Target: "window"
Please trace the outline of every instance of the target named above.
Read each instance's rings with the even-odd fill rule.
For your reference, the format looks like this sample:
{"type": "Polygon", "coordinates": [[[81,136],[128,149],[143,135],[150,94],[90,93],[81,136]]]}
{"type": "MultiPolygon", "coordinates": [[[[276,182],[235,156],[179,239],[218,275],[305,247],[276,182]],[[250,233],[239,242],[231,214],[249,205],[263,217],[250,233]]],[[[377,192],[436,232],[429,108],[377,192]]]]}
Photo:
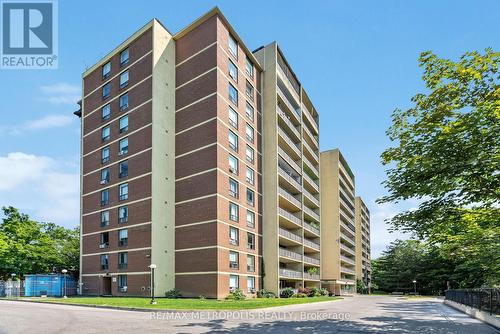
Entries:
{"type": "Polygon", "coordinates": [[[248,75],[252,78],[253,78],[254,72],[254,67],[252,62],[247,56],[246,61],[245,69],[248,75]]]}
{"type": "Polygon", "coordinates": [[[236,134],[234,132],[230,131],[228,135],[229,145],[233,150],[237,152],[238,150],[238,138],[236,134]]]}
{"type": "Polygon", "coordinates": [[[231,178],[229,178],[229,194],[233,197],[238,198],[238,182],[235,180],[231,178]]]}
{"type": "Polygon", "coordinates": [[[230,244],[234,245],[238,245],[239,241],[239,233],[237,228],[231,226],[229,232],[229,238],[230,244]]]}
{"type": "Polygon", "coordinates": [[[128,138],[125,138],[119,141],[119,155],[124,155],[128,153],[128,138]]]}
{"type": "Polygon", "coordinates": [[[109,104],[105,105],[102,109],[102,120],[106,120],[110,118],[111,108],[109,104]]]}
{"type": "Polygon", "coordinates": [[[119,163],[119,178],[122,178],[128,176],[128,160],[126,160],[119,163]]]}
{"type": "Polygon", "coordinates": [[[129,72],[128,70],[120,74],[120,88],[123,88],[127,86],[129,81],[129,72]]]}
{"type": "Polygon", "coordinates": [[[237,275],[230,275],[229,278],[229,285],[230,291],[233,291],[239,288],[239,276],[237,275]]]}
{"type": "Polygon", "coordinates": [[[128,243],[128,229],[121,229],[123,230],[119,230],[118,233],[119,246],[126,246],[128,243]]]}
{"type": "Polygon", "coordinates": [[[111,70],[111,62],[109,62],[102,66],[102,78],[105,79],[108,77],[109,77],[111,70]]]}
{"type": "Polygon", "coordinates": [[[239,255],[237,252],[231,251],[229,253],[229,267],[232,269],[238,269],[239,267],[239,255]]]}
{"type": "Polygon", "coordinates": [[[118,253],[118,263],[119,269],[126,269],[128,264],[128,253],[126,252],[122,252],[118,253]]]}
{"type": "Polygon", "coordinates": [[[109,267],[108,255],[106,254],[102,254],[100,257],[101,269],[103,270],[107,270],[109,267]]]}
{"type": "Polygon", "coordinates": [[[126,65],[129,61],[129,49],[126,49],[120,53],[120,66],[122,66],[126,65]]]}
{"type": "Polygon", "coordinates": [[[246,87],[245,92],[247,96],[252,102],[254,99],[254,89],[250,82],[248,81],[246,81],[246,87]]]}
{"type": "Polygon", "coordinates": [[[121,112],[129,107],[129,102],[128,93],[124,93],[126,94],[121,95],[119,99],[119,108],[121,112]]]}
{"type": "MultiPolygon", "coordinates": [[[[128,183],[124,183],[119,185],[119,201],[128,199],[128,183]]],[[[247,197],[248,199],[248,195],[247,193],[247,197]]]]}
{"type": "Polygon", "coordinates": [[[253,293],[255,292],[255,277],[251,276],[247,276],[247,288],[248,292],[253,293]]]}
{"type": "Polygon", "coordinates": [[[254,206],[255,196],[253,191],[249,189],[247,189],[247,203],[252,206],[254,206]]]}
{"type": "Polygon", "coordinates": [[[110,152],[109,147],[106,147],[101,150],[101,161],[103,164],[108,162],[110,158],[110,152]]]}
{"type": "Polygon", "coordinates": [[[255,248],[255,235],[251,233],[247,233],[247,248],[251,250],[254,250],[255,248]]]}
{"type": "Polygon", "coordinates": [[[230,203],[229,206],[229,216],[230,220],[235,221],[237,222],[239,218],[239,209],[238,205],[234,203],[230,203]]]}
{"type": "Polygon", "coordinates": [[[101,133],[102,140],[103,142],[106,141],[110,139],[110,128],[109,126],[105,126],[107,127],[102,128],[101,133]]]}
{"type": "Polygon", "coordinates": [[[233,174],[238,175],[239,166],[238,159],[232,155],[229,155],[228,157],[229,167],[229,171],[233,174]]]}
{"type": "Polygon", "coordinates": [[[127,275],[118,275],[118,284],[120,292],[127,292],[127,275]]]}
{"type": "Polygon", "coordinates": [[[228,60],[228,69],[230,77],[236,82],[238,81],[238,71],[236,65],[230,60],[228,60]]]}
{"type": "Polygon", "coordinates": [[[99,248],[103,249],[104,248],[108,248],[109,246],[109,232],[102,232],[104,233],[100,233],[100,243],[99,248]]]}
{"type": "Polygon", "coordinates": [[[106,99],[110,95],[111,91],[111,83],[108,83],[102,87],[102,99],[106,99]]]}
{"type": "Polygon", "coordinates": [[[109,168],[105,168],[101,170],[101,184],[105,184],[109,183],[109,168]]]}
{"type": "Polygon", "coordinates": [[[231,54],[236,58],[238,57],[238,46],[237,42],[234,38],[233,36],[229,35],[228,42],[228,47],[231,54]]]}
{"type": "Polygon", "coordinates": [[[246,130],[245,128],[246,133],[246,137],[252,144],[254,140],[254,131],[253,127],[252,127],[248,124],[246,124],[246,130]]]}
{"type": "Polygon", "coordinates": [[[254,185],[254,174],[255,174],[254,170],[248,167],[247,166],[246,173],[246,181],[251,184],[254,185]]]}
{"type": "Polygon", "coordinates": [[[246,113],[247,117],[253,121],[254,119],[254,109],[247,101],[246,106],[246,113]]]}
{"type": "Polygon", "coordinates": [[[129,123],[128,120],[128,116],[123,116],[125,117],[120,118],[119,123],[119,131],[120,133],[124,133],[124,132],[128,131],[128,127],[129,123]]]}
{"type": "Polygon", "coordinates": [[[102,211],[101,214],[101,227],[104,227],[109,225],[109,211],[102,211]]]}
{"type": "Polygon", "coordinates": [[[101,206],[105,206],[105,205],[109,204],[109,189],[105,189],[101,191],[101,206]]]}
{"type": "Polygon", "coordinates": [[[255,257],[251,255],[247,255],[247,271],[250,272],[255,272],[255,257]]]}
{"type": "Polygon", "coordinates": [[[228,110],[229,116],[229,124],[235,128],[237,129],[238,127],[238,115],[236,111],[230,107],[229,108],[229,112],[228,110]]]}
{"type": "Polygon", "coordinates": [[[128,221],[128,206],[121,206],[123,207],[119,207],[118,211],[119,223],[124,223],[128,221]]]}
{"type": "Polygon", "coordinates": [[[247,211],[246,219],[247,223],[247,226],[253,228],[255,227],[255,214],[251,211],[247,211]]]}
{"type": "Polygon", "coordinates": [[[254,150],[248,145],[247,144],[246,151],[246,158],[248,162],[253,163],[254,161],[254,150]]]}
{"type": "Polygon", "coordinates": [[[236,105],[237,107],[238,103],[238,92],[234,86],[230,84],[229,83],[228,94],[229,92],[229,97],[230,101],[236,105]]]}

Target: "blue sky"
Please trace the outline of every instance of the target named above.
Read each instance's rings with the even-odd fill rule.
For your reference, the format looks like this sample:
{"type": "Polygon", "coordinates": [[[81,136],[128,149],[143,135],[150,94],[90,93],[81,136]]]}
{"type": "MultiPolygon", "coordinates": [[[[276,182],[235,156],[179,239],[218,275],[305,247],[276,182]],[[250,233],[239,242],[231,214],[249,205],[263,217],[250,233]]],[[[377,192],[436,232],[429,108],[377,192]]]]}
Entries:
{"type": "Polygon", "coordinates": [[[372,213],[372,252],[375,257],[399,234],[389,234],[383,220],[403,209],[415,206],[415,201],[393,205],[377,205],[374,200],[385,193],[380,183],[384,178],[384,169],[380,164],[380,153],[390,144],[385,135],[392,110],[408,107],[411,96],[423,90],[417,60],[421,51],[431,50],[441,56],[456,59],[464,52],[489,47],[500,50],[500,2],[496,1],[297,1],[100,1],[59,1],[59,70],[0,71],[0,205],[13,205],[30,214],[36,219],[55,222],[67,226],[77,226],[79,210],[78,188],[79,121],[72,116],[80,91],[81,73],[153,17],[158,18],[170,31],[175,33],[215,5],[219,6],[251,50],[276,40],[294,69],[320,113],[322,150],[339,147],[355,172],[357,193],[365,199],[372,213]]]}

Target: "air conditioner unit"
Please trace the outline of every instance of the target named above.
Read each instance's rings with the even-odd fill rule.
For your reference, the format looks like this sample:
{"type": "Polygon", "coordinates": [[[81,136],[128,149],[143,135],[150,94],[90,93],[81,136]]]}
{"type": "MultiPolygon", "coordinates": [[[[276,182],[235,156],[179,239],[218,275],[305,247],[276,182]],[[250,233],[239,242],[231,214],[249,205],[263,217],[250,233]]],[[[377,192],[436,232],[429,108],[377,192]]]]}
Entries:
{"type": "Polygon", "coordinates": [[[106,184],[107,182],[107,180],[102,180],[101,179],[100,184],[106,184]]]}
{"type": "Polygon", "coordinates": [[[232,168],[234,167],[229,167],[229,171],[234,174],[238,173],[237,172],[236,169],[232,168]]]}
{"type": "Polygon", "coordinates": [[[117,154],[120,156],[124,154],[124,153],[125,152],[121,151],[117,154]]]}
{"type": "Polygon", "coordinates": [[[99,249],[100,248],[102,249],[107,248],[108,244],[104,243],[103,243],[99,245],[99,249]]]}
{"type": "Polygon", "coordinates": [[[120,292],[127,292],[127,286],[122,286],[124,287],[120,287],[120,292]]]}

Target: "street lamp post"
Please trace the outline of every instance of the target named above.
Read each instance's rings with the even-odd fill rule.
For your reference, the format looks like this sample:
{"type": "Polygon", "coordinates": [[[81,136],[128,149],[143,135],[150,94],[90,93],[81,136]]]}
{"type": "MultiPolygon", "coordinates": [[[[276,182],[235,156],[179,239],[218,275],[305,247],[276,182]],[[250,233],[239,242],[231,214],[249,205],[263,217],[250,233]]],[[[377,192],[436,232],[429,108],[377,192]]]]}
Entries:
{"type": "Polygon", "coordinates": [[[157,266],[154,264],[149,265],[149,267],[151,270],[151,290],[150,288],[151,295],[151,299],[150,304],[154,305],[155,304],[157,303],[155,299],[154,286],[154,270],[155,270],[157,266]]]}
{"type": "Polygon", "coordinates": [[[412,281],[414,285],[414,292],[416,296],[417,293],[416,286],[416,282],[418,281],[414,280],[412,281]]]}
{"type": "Polygon", "coordinates": [[[66,278],[67,270],[65,269],[63,269],[62,272],[64,275],[64,283],[63,281],[64,287],[64,294],[63,298],[67,298],[66,283],[67,285],[66,280],[67,282],[66,278]]]}

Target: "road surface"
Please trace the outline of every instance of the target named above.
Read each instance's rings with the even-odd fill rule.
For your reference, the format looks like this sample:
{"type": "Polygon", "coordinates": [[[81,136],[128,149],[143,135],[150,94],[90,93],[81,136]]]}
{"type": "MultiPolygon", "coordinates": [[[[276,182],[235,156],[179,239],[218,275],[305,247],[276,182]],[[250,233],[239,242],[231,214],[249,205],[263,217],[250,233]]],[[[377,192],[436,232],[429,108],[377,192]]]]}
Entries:
{"type": "Polygon", "coordinates": [[[72,306],[21,302],[0,300],[0,333],[112,333],[116,334],[135,333],[271,333],[302,333],[306,334],[325,333],[422,333],[442,334],[447,333],[482,334],[500,334],[494,328],[453,309],[443,304],[441,300],[433,299],[406,300],[402,298],[390,296],[358,296],[336,301],[297,305],[247,311],[225,311],[177,312],[157,313],[128,311],[72,306]]]}

